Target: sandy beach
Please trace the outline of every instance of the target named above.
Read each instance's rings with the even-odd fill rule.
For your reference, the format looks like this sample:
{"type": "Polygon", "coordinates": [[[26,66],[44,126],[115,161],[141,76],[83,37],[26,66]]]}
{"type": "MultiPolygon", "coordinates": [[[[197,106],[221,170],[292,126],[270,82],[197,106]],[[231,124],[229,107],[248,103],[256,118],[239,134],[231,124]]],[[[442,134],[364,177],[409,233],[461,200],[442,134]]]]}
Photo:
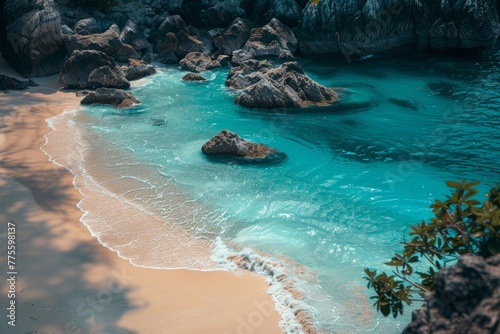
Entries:
{"type": "MultiPolygon", "coordinates": [[[[98,334],[111,333],[283,333],[279,326],[280,316],[274,309],[273,299],[267,292],[268,284],[263,278],[251,273],[205,272],[182,270],[159,270],[136,267],[99,243],[79,220],[83,213],[76,207],[82,196],[72,185],[73,177],[66,169],[50,162],[40,148],[45,142],[44,135],[50,131],[45,120],[79,104],[74,92],[60,90],[57,76],[34,79],[40,86],[21,91],[0,92],[0,219],[2,228],[0,235],[2,272],[7,273],[7,226],[15,226],[16,249],[15,264],[15,327],[8,325],[7,310],[9,283],[4,279],[1,283],[1,308],[4,313],[0,327],[1,333],[94,333],[98,334]]],[[[21,78],[0,59],[0,73],[21,78]]]]}

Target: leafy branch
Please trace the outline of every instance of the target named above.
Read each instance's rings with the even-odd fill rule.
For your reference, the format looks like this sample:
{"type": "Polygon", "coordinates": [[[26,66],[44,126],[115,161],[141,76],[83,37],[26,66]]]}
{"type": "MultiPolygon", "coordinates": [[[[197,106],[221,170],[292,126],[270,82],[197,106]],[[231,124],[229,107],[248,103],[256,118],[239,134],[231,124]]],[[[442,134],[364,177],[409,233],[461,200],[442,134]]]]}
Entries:
{"type": "Polygon", "coordinates": [[[500,253],[500,183],[486,194],[486,200],[482,203],[474,198],[478,191],[474,187],[480,183],[476,181],[468,183],[464,180],[457,182],[449,181],[445,183],[452,189],[452,194],[444,201],[437,200],[431,205],[434,215],[427,224],[424,220],[419,224],[411,227],[409,234],[411,240],[401,242],[404,250],[400,253],[396,253],[386,265],[393,267],[392,275],[388,275],[384,272],[378,275],[376,270],[365,269],[365,278],[368,282],[367,287],[375,291],[375,295],[370,298],[375,300],[374,307],[385,316],[392,314],[394,318],[403,313],[404,304],[410,305],[415,301],[423,301],[423,293],[434,290],[434,278],[436,273],[448,263],[456,261],[458,257],[464,254],[487,257],[500,253]],[[413,266],[418,266],[416,271],[413,266]],[[424,267],[429,268],[420,271],[424,267]]]}

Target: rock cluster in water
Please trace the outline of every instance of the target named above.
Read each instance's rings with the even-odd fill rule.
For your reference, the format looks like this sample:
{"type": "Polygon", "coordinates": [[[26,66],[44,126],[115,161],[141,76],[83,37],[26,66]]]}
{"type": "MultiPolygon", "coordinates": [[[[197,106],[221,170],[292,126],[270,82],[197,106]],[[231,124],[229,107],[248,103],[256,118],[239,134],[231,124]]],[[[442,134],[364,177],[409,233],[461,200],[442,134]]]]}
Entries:
{"type": "Polygon", "coordinates": [[[446,334],[485,334],[498,333],[500,329],[500,254],[486,259],[479,256],[472,257],[464,254],[456,264],[442,269],[435,276],[435,291],[425,295],[426,305],[412,313],[412,321],[402,334],[429,334],[433,333],[446,334]]]}
{"type": "Polygon", "coordinates": [[[209,156],[238,157],[237,162],[248,163],[276,163],[284,160],[288,157],[283,153],[275,149],[263,144],[258,144],[250,142],[240,137],[235,133],[227,130],[223,130],[212,138],[202,146],[202,152],[209,156]]]}

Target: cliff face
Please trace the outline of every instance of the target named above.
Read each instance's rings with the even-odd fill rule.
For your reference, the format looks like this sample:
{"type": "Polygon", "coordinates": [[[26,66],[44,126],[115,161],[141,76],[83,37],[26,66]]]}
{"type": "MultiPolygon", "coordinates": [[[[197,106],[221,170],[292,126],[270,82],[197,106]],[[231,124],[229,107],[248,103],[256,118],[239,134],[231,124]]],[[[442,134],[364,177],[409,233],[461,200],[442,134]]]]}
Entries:
{"type": "Polygon", "coordinates": [[[486,260],[482,257],[462,256],[455,265],[442,269],[436,274],[435,283],[435,291],[425,296],[426,302],[425,306],[413,312],[411,322],[402,334],[483,334],[500,333],[500,254],[486,260]]]}
{"type": "Polygon", "coordinates": [[[308,4],[304,9],[298,35],[301,42],[301,51],[306,54],[329,53],[340,53],[348,57],[353,57],[379,53],[400,48],[419,50],[426,49],[469,48],[493,45],[500,33],[500,27],[496,0],[472,0],[468,1],[454,0],[327,0],[321,0],[316,4],[308,4]]]}

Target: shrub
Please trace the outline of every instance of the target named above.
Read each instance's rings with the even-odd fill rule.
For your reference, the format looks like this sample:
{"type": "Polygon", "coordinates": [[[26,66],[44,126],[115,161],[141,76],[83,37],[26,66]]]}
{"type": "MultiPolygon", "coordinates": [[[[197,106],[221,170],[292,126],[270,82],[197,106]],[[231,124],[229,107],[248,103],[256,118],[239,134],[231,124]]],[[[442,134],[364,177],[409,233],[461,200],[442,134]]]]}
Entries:
{"type": "Polygon", "coordinates": [[[474,187],[480,183],[476,181],[468,183],[464,179],[459,182],[445,182],[452,190],[452,194],[444,201],[437,200],[431,205],[434,215],[429,224],[423,221],[419,224],[411,227],[410,236],[411,240],[401,242],[403,249],[402,253],[396,253],[386,265],[394,267],[391,275],[384,273],[378,274],[376,270],[365,269],[365,279],[369,281],[367,286],[375,291],[375,295],[369,298],[375,299],[374,307],[386,317],[391,314],[395,317],[403,313],[404,304],[409,305],[414,301],[423,301],[422,296],[424,292],[434,291],[434,277],[437,271],[448,264],[455,262],[460,255],[466,254],[487,257],[500,253],[500,183],[486,194],[486,198],[482,204],[474,198],[478,192],[474,187]]]}

